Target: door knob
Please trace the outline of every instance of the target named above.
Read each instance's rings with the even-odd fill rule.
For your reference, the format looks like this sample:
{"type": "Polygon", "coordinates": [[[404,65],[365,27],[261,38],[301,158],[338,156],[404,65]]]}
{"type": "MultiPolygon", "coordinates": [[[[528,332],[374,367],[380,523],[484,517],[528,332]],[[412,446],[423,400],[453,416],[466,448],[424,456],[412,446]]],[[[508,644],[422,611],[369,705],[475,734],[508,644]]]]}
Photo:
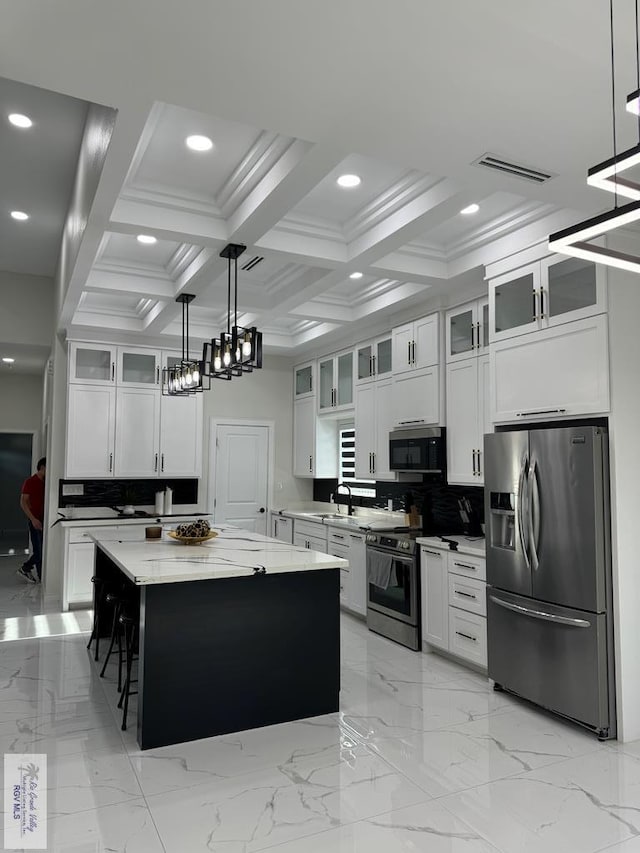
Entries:
{"type": "Polygon", "coordinates": [[[263,507],[262,506],[259,510],[260,513],[264,513],[265,512],[265,508],[263,507]]]}

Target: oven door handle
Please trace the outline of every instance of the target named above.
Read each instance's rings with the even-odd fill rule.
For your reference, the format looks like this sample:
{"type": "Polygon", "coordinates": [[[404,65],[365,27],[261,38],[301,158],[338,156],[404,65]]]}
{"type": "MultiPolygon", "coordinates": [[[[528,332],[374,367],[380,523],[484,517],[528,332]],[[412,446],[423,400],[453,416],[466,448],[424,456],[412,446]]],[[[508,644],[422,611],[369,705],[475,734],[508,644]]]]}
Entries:
{"type": "Polygon", "coordinates": [[[402,554],[395,550],[394,549],[376,546],[371,546],[367,546],[367,550],[370,550],[392,555],[397,562],[405,563],[411,566],[415,563],[415,555],[402,554]]]}

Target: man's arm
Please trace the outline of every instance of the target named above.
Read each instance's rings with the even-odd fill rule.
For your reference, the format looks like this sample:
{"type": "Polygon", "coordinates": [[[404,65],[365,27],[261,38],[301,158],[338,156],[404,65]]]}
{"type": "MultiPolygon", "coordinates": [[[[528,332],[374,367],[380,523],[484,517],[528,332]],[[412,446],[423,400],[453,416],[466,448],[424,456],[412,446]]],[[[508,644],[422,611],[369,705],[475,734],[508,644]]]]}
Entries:
{"type": "Polygon", "coordinates": [[[22,493],[20,497],[20,506],[23,511],[35,528],[35,529],[40,530],[42,529],[42,524],[33,514],[31,510],[30,496],[28,494],[22,493]]]}

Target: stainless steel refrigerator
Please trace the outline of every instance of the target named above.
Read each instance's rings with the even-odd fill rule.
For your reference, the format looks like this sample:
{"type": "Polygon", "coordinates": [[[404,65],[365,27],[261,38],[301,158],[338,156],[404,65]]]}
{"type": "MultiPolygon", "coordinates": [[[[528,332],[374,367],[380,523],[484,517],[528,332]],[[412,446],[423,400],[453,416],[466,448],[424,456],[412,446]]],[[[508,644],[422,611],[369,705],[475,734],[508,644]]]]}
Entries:
{"type": "Polygon", "coordinates": [[[485,512],[487,559],[487,604],[488,674],[496,685],[588,727],[602,739],[616,736],[611,583],[608,443],[606,428],[578,426],[510,431],[485,436],[485,512]]]}

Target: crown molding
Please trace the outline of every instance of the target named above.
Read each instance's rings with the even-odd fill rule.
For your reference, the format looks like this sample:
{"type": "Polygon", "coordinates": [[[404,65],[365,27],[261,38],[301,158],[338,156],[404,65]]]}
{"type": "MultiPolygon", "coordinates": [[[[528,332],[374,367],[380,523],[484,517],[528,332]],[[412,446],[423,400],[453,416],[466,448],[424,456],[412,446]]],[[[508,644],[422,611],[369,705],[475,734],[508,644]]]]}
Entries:
{"type": "Polygon", "coordinates": [[[295,215],[289,214],[282,218],[270,231],[294,234],[298,236],[318,238],[325,240],[330,240],[340,242],[346,245],[346,239],[342,228],[329,221],[306,215],[296,213],[295,215]]]}
{"type": "Polygon", "coordinates": [[[205,194],[200,194],[181,192],[172,187],[158,183],[148,182],[137,182],[124,188],[117,201],[134,202],[156,207],[173,209],[189,213],[202,214],[219,219],[224,220],[225,218],[213,198],[205,194]]]}
{"type": "Polygon", "coordinates": [[[395,213],[437,184],[442,179],[412,171],[406,174],[386,190],[381,193],[344,224],[344,235],[347,242],[351,242],[395,213]]]}

